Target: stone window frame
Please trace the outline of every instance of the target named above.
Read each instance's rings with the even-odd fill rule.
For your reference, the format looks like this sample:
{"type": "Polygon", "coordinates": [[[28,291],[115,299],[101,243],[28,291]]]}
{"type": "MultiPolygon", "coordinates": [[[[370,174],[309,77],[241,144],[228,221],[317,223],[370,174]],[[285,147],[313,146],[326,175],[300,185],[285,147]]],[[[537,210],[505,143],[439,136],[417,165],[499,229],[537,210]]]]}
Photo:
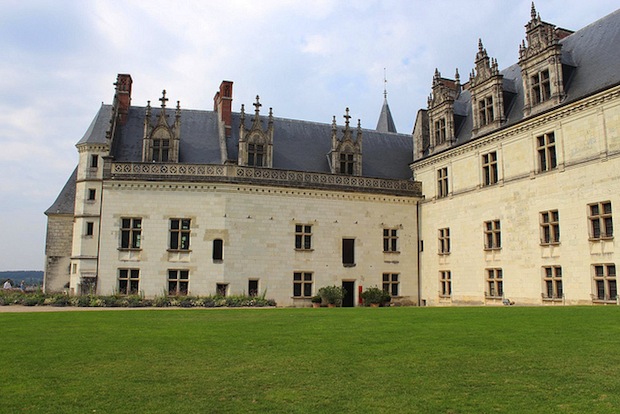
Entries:
{"type": "Polygon", "coordinates": [[[445,227],[447,228],[442,228],[438,229],[438,255],[447,255],[451,253],[450,227],[445,227]]]}
{"type": "Polygon", "coordinates": [[[120,246],[119,249],[126,250],[141,250],[142,228],[142,217],[121,217],[120,222],[120,238],[119,242],[120,246]]]}
{"type": "Polygon", "coordinates": [[[152,138],[152,145],[151,149],[152,151],[151,162],[169,162],[170,160],[171,142],[170,144],[171,138],[152,138]]]}
{"type": "Polygon", "coordinates": [[[539,213],[540,230],[540,245],[560,245],[560,237],[559,214],[558,210],[547,210],[539,213]]]}
{"type": "Polygon", "coordinates": [[[295,250],[300,251],[313,251],[312,244],[312,224],[300,223],[295,223],[295,250]]]}
{"type": "Polygon", "coordinates": [[[618,298],[617,285],[617,276],[615,263],[598,263],[592,265],[593,302],[617,302],[618,298]]]}
{"type": "Polygon", "coordinates": [[[478,102],[478,109],[479,127],[483,127],[488,125],[492,123],[495,119],[494,110],[493,96],[489,95],[479,99],[478,102]]]}
{"type": "Polygon", "coordinates": [[[355,256],[355,238],[344,237],[342,240],[342,263],[344,267],[356,267],[355,256]]]}
{"type": "Polygon", "coordinates": [[[191,218],[171,218],[169,221],[169,251],[190,251],[191,229],[191,218]]]}
{"type": "Polygon", "coordinates": [[[261,140],[257,138],[251,140],[247,145],[247,165],[253,167],[264,167],[265,165],[266,155],[265,144],[261,142],[256,142],[261,140]]]}
{"type": "Polygon", "coordinates": [[[386,272],[382,274],[382,288],[385,292],[389,293],[391,297],[398,297],[400,294],[400,275],[401,274],[397,273],[386,272]]]}
{"type": "Polygon", "coordinates": [[[94,222],[91,221],[87,221],[86,223],[85,236],[88,237],[93,237],[94,235],[94,222]]]}
{"type": "Polygon", "coordinates": [[[295,271],[293,274],[293,298],[309,298],[313,296],[313,272],[307,271],[295,271]]]}
{"type": "Polygon", "coordinates": [[[589,241],[613,240],[613,226],[612,205],[610,200],[588,204],[589,241]]]}
{"type": "Polygon", "coordinates": [[[167,279],[167,290],[169,296],[186,296],[189,294],[190,272],[188,269],[169,269],[167,279]]]}
{"type": "Polygon", "coordinates": [[[554,132],[550,132],[537,136],[535,141],[538,163],[538,172],[541,173],[548,172],[557,169],[558,163],[556,148],[557,143],[554,132]]]}
{"type": "Polygon", "coordinates": [[[551,99],[552,94],[550,76],[550,72],[548,68],[545,68],[534,73],[530,75],[530,87],[531,105],[534,106],[545,102],[551,99]]]}
{"type": "Polygon", "coordinates": [[[434,136],[435,146],[440,145],[445,143],[447,139],[447,124],[446,117],[442,117],[434,121],[434,136]]]}
{"type": "Polygon", "coordinates": [[[498,183],[499,179],[498,158],[497,151],[491,151],[481,155],[482,170],[482,186],[490,186],[498,183]]]}
{"type": "Polygon", "coordinates": [[[224,245],[223,240],[218,238],[213,240],[212,253],[212,261],[215,263],[219,263],[223,262],[223,255],[224,245]]]}
{"type": "Polygon", "coordinates": [[[543,291],[543,300],[560,300],[564,297],[562,273],[562,267],[558,265],[554,265],[552,266],[543,266],[542,269],[543,291]]]}
{"type": "Polygon", "coordinates": [[[90,159],[90,166],[89,164],[90,169],[95,170],[98,168],[98,163],[99,165],[98,159],[99,161],[99,155],[97,154],[91,154],[90,159]]]}
{"type": "Polygon", "coordinates": [[[88,188],[87,191],[87,197],[86,201],[90,203],[92,203],[96,201],[96,189],[94,188],[88,188]]]}
{"type": "Polygon", "coordinates": [[[249,279],[248,280],[248,296],[253,297],[257,297],[259,292],[259,283],[260,279],[256,278],[251,278],[249,279]],[[253,288],[253,284],[255,284],[255,289],[253,288]]]}
{"type": "Polygon", "coordinates": [[[399,253],[398,246],[398,228],[389,228],[385,227],[387,228],[383,228],[383,253],[399,253]]]}
{"type": "Polygon", "coordinates": [[[452,279],[450,270],[439,270],[439,296],[443,298],[450,298],[452,295],[452,279]]]}
{"type": "Polygon", "coordinates": [[[140,269],[134,268],[119,268],[118,271],[117,282],[118,280],[118,289],[117,293],[120,295],[136,295],[139,293],[140,277],[140,269]]]}
{"type": "Polygon", "coordinates": [[[443,198],[448,197],[449,193],[449,180],[448,167],[444,167],[436,169],[437,189],[437,198],[443,198]]]}
{"type": "Polygon", "coordinates": [[[347,148],[345,151],[340,152],[339,156],[340,170],[339,169],[340,174],[349,175],[354,175],[355,171],[355,154],[347,148]]]}
{"type": "Polygon", "coordinates": [[[504,279],[503,274],[503,268],[486,268],[485,271],[486,289],[485,293],[485,297],[490,298],[502,298],[504,295],[503,283],[504,279]]]}
{"type": "Polygon", "coordinates": [[[485,221],[483,225],[484,237],[484,250],[499,250],[502,248],[501,235],[501,221],[498,219],[495,220],[485,221]]]}

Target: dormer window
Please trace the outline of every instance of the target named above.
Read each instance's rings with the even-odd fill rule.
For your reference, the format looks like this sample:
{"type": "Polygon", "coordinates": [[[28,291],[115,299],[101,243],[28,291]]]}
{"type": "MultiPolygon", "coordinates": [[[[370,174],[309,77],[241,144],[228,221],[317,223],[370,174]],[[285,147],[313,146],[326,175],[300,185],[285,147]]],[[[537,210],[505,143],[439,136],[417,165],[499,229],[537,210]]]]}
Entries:
{"type": "Polygon", "coordinates": [[[264,153],[265,155],[264,145],[260,144],[248,144],[248,157],[247,166],[253,166],[260,167],[264,166],[264,153]]]}
{"type": "Polygon", "coordinates": [[[170,141],[169,139],[153,139],[153,147],[152,162],[167,162],[169,157],[169,153],[170,141]]]}
{"type": "Polygon", "coordinates": [[[267,120],[267,130],[263,129],[262,122],[260,116],[260,107],[262,106],[259,101],[259,96],[256,96],[255,109],[255,114],[250,128],[246,128],[245,123],[245,112],[244,105],[241,106],[239,138],[238,166],[260,167],[273,168],[273,140],[274,126],[272,109],[269,107],[269,114],[267,120]]]}
{"type": "Polygon", "coordinates": [[[354,169],[354,155],[351,153],[341,153],[340,156],[340,172],[344,174],[351,175],[353,175],[354,169]]]}
{"type": "Polygon", "coordinates": [[[548,70],[544,70],[531,77],[531,86],[532,104],[537,104],[549,100],[551,96],[551,88],[548,70]]]}
{"type": "Polygon", "coordinates": [[[494,120],[493,101],[493,97],[487,97],[482,99],[478,101],[479,107],[479,118],[480,126],[484,126],[490,124],[494,120]]]}
{"type": "Polygon", "coordinates": [[[446,140],[446,122],[445,118],[441,118],[435,122],[435,145],[439,145],[444,143],[446,140]]]}

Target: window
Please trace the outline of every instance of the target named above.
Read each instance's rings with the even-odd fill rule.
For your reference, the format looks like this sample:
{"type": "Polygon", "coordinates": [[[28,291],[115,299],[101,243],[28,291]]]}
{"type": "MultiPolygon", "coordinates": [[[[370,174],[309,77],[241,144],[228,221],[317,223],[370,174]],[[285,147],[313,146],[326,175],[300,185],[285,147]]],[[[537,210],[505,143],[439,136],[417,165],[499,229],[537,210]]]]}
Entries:
{"type": "Polygon", "coordinates": [[[121,249],[141,249],[141,224],[142,218],[121,218],[121,249]]]}
{"type": "Polygon", "coordinates": [[[349,175],[353,175],[354,173],[354,155],[349,153],[344,153],[340,154],[340,173],[349,175]]]}
{"type": "Polygon", "coordinates": [[[293,297],[312,297],[312,282],[313,274],[309,272],[294,272],[293,289],[293,297]]]}
{"type": "Polygon", "coordinates": [[[397,252],[398,250],[397,239],[398,241],[398,233],[397,229],[383,229],[383,252],[397,252]]]}
{"type": "Polygon", "coordinates": [[[598,240],[613,237],[612,207],[610,201],[601,202],[588,205],[590,226],[590,239],[598,240]]]}
{"type": "Polygon", "coordinates": [[[312,225],[297,224],[295,227],[295,249],[302,250],[312,250],[312,225]]]}
{"type": "Polygon", "coordinates": [[[167,162],[169,158],[170,140],[168,139],[153,139],[153,150],[152,161],[157,162],[167,162]]]}
{"type": "Polygon", "coordinates": [[[248,166],[253,166],[262,167],[264,159],[264,145],[260,144],[248,144],[248,166]]]}
{"type": "Polygon", "coordinates": [[[355,240],[346,238],[342,240],[342,262],[345,267],[355,266],[354,244],[355,240]]]}
{"type": "Polygon", "coordinates": [[[439,273],[440,289],[440,296],[443,297],[450,297],[452,292],[451,285],[451,271],[440,271],[439,273]]]}
{"type": "Polygon", "coordinates": [[[434,122],[435,132],[435,145],[439,145],[445,142],[446,138],[446,123],[445,118],[442,118],[434,122]]]}
{"type": "Polygon", "coordinates": [[[503,297],[503,274],[502,269],[495,268],[493,269],[486,269],[487,279],[487,289],[486,296],[494,298],[503,297]]]}
{"type": "Polygon", "coordinates": [[[544,298],[549,299],[560,299],[563,297],[562,270],[561,266],[550,266],[546,267],[543,267],[543,281],[545,285],[544,298]]]}
{"type": "Polygon", "coordinates": [[[222,261],[223,259],[223,240],[221,239],[214,239],[213,241],[213,245],[212,260],[215,261],[222,261]]]}
{"type": "Polygon", "coordinates": [[[383,273],[383,290],[388,293],[392,296],[399,296],[399,274],[393,273],[383,273]]]}
{"type": "Polygon", "coordinates": [[[216,286],[216,295],[224,297],[227,296],[228,290],[229,285],[227,284],[221,283],[217,283],[216,286]]]}
{"type": "Polygon", "coordinates": [[[170,250],[189,250],[190,240],[190,227],[191,219],[170,219],[170,250]]]}
{"type": "Polygon", "coordinates": [[[602,300],[615,301],[617,297],[616,270],[615,264],[600,264],[593,266],[594,272],[595,296],[597,300],[602,300]]]}
{"type": "Polygon", "coordinates": [[[486,186],[492,185],[498,182],[498,173],[497,152],[490,152],[490,153],[482,155],[483,181],[483,185],[486,186]]]}
{"type": "Polygon", "coordinates": [[[92,222],[87,222],[86,225],[86,236],[93,236],[94,232],[94,223],[92,222]]]}
{"type": "Polygon", "coordinates": [[[88,191],[88,201],[95,201],[96,197],[96,189],[89,188],[88,191]]]}
{"type": "Polygon", "coordinates": [[[531,77],[531,86],[532,104],[534,105],[548,100],[551,96],[551,91],[549,75],[549,70],[544,70],[536,74],[531,77]]]}
{"type": "Polygon", "coordinates": [[[537,148],[539,163],[539,171],[542,172],[549,171],[556,168],[557,164],[554,133],[549,133],[537,137],[537,148]]]}
{"type": "Polygon", "coordinates": [[[493,106],[493,102],[492,97],[487,97],[478,101],[479,105],[479,120],[480,126],[484,126],[489,124],[493,121],[494,117],[493,106]]]}
{"type": "Polygon", "coordinates": [[[545,245],[554,244],[558,244],[560,241],[559,214],[557,210],[551,210],[551,211],[540,212],[541,244],[545,245]]]}
{"type": "Polygon", "coordinates": [[[118,293],[125,295],[134,294],[138,294],[139,290],[139,269],[119,269],[118,284],[118,293]]]}
{"type": "Polygon", "coordinates": [[[485,245],[485,249],[501,249],[501,231],[500,220],[495,220],[491,221],[484,222],[485,245]]]}
{"type": "Polygon", "coordinates": [[[437,198],[446,197],[448,194],[448,168],[444,167],[437,170],[437,198]]]}
{"type": "Polygon", "coordinates": [[[91,154],[90,163],[90,168],[95,169],[98,167],[98,158],[99,158],[97,154],[91,154]]]}
{"type": "Polygon", "coordinates": [[[250,297],[254,297],[258,296],[258,291],[259,287],[258,286],[259,280],[257,279],[250,279],[248,282],[248,294],[250,297]]]}
{"type": "Polygon", "coordinates": [[[189,280],[189,270],[168,270],[168,294],[176,296],[180,295],[184,296],[188,294],[189,280]]]}
{"type": "Polygon", "coordinates": [[[438,253],[441,254],[449,254],[451,250],[450,239],[450,229],[448,228],[438,229],[438,238],[439,244],[438,253]]]}

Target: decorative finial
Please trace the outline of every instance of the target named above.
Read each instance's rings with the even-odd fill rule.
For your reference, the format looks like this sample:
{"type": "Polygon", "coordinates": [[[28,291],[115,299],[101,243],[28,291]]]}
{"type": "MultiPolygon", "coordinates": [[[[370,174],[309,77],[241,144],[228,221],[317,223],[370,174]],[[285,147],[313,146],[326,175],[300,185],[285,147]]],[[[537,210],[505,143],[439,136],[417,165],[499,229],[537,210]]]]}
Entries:
{"type": "Polygon", "coordinates": [[[166,92],[165,88],[162,92],[162,98],[158,99],[161,101],[161,107],[164,108],[166,107],[166,102],[170,99],[166,98],[166,92]]]}
{"type": "Polygon", "coordinates": [[[387,83],[386,68],[384,68],[384,99],[387,99],[387,83]]]}
{"type": "Polygon", "coordinates": [[[455,80],[458,84],[460,81],[460,77],[459,73],[458,68],[456,68],[455,73],[455,80]]]}
{"type": "Polygon", "coordinates": [[[361,130],[361,121],[362,120],[358,119],[357,127],[358,131],[361,130]]]}
{"type": "Polygon", "coordinates": [[[532,20],[535,20],[537,16],[537,14],[534,2],[532,0],[531,11],[531,16],[532,20]]]}
{"type": "Polygon", "coordinates": [[[336,120],[336,116],[334,114],[332,121],[332,130],[336,130],[337,126],[336,120]]]}
{"type": "Polygon", "coordinates": [[[176,113],[175,114],[176,118],[180,118],[181,114],[181,112],[180,101],[177,101],[176,109],[176,113]]]}
{"type": "Polygon", "coordinates": [[[149,117],[150,117],[151,113],[151,109],[150,100],[147,101],[146,112],[146,116],[149,117]]]}
{"type": "Polygon", "coordinates": [[[348,106],[345,110],[346,113],[345,114],[343,117],[345,118],[345,129],[348,130],[349,128],[349,119],[352,117],[349,114],[349,109],[348,106]]]}
{"type": "Polygon", "coordinates": [[[481,38],[479,38],[478,43],[478,47],[480,52],[482,52],[483,48],[483,44],[481,38]]]}
{"type": "Polygon", "coordinates": [[[259,101],[259,95],[256,96],[256,101],[253,105],[255,106],[255,112],[257,116],[261,110],[259,109],[262,105],[259,101]]]}

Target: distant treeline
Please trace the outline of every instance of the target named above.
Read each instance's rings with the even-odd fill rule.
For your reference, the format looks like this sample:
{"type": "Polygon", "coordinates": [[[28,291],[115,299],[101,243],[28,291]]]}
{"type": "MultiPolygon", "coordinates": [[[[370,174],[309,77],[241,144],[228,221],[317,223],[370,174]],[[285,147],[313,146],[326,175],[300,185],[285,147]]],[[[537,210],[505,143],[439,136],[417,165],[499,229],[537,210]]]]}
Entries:
{"type": "Polygon", "coordinates": [[[11,279],[14,284],[19,284],[23,280],[27,285],[34,284],[42,284],[43,280],[44,272],[42,271],[0,271],[0,281],[4,282],[7,279],[11,279]]]}

